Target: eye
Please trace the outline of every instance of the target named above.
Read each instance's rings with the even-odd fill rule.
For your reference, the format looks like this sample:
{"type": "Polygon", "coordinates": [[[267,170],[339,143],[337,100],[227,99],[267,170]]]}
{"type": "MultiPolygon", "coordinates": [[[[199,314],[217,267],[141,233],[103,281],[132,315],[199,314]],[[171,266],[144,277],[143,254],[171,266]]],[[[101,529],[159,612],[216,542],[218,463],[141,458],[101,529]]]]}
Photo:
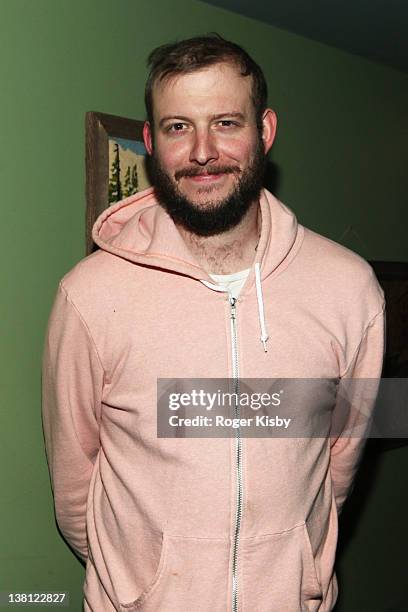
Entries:
{"type": "Polygon", "coordinates": [[[236,127],[240,124],[238,122],[231,120],[225,119],[218,121],[218,125],[220,125],[221,127],[225,127],[227,128],[232,127],[236,127]]]}
{"type": "Polygon", "coordinates": [[[166,130],[168,132],[180,132],[186,129],[187,125],[185,123],[181,122],[175,122],[167,127],[166,130]]]}

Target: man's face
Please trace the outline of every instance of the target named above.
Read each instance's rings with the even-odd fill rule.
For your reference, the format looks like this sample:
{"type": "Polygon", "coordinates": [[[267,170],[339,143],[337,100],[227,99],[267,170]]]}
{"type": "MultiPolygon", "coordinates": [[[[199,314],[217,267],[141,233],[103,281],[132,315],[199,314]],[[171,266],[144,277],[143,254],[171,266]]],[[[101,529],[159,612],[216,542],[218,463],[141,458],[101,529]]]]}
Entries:
{"type": "Polygon", "coordinates": [[[197,234],[210,235],[230,229],[239,223],[251,205],[259,196],[268,146],[264,142],[258,129],[251,94],[252,78],[242,76],[234,65],[222,63],[189,74],[176,76],[155,85],[153,91],[154,143],[149,124],[145,125],[144,134],[147,150],[152,156],[153,179],[162,205],[176,222],[197,234]]]}

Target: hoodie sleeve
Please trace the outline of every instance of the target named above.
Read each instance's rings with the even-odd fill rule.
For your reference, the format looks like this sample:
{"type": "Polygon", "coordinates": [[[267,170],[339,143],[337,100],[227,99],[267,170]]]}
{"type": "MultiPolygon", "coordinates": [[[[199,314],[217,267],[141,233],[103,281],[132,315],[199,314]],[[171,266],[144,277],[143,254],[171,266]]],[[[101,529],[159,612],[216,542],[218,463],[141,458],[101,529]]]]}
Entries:
{"type": "Polygon", "coordinates": [[[56,519],[62,533],[68,542],[82,559],[86,560],[88,553],[86,530],[86,508],[89,486],[94,463],[99,450],[99,419],[104,373],[96,348],[85,322],[71,301],[61,282],[57,293],[48,323],[43,356],[42,395],[42,417],[46,451],[53,493],[56,519]]]}
{"type": "Polygon", "coordinates": [[[348,495],[351,491],[356,473],[362,456],[374,407],[380,381],[385,347],[385,320],[383,294],[380,288],[382,299],[382,306],[380,311],[372,317],[365,329],[361,340],[346,371],[341,378],[339,385],[339,391],[333,416],[334,428],[334,434],[331,440],[331,456],[330,467],[335,499],[339,515],[348,495]]]}

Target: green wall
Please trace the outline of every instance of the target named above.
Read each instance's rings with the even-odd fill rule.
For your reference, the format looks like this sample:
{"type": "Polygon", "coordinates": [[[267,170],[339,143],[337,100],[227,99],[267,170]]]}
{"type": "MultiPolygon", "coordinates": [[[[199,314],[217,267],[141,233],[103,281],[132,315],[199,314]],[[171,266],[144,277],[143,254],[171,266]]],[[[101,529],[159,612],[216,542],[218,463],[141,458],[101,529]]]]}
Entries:
{"type": "MultiPolygon", "coordinates": [[[[278,138],[271,157],[277,171],[277,194],[296,211],[302,223],[337,240],[350,224],[359,236],[351,246],[369,259],[408,260],[405,169],[408,129],[408,76],[246,18],[191,0],[24,0],[0,0],[0,115],[2,119],[0,158],[2,232],[0,265],[2,292],[0,303],[2,418],[0,451],[2,492],[0,565],[0,590],[65,590],[71,592],[71,610],[81,610],[82,567],[62,541],[55,526],[40,420],[40,368],[43,334],[58,279],[84,255],[84,115],[88,109],[142,119],[146,55],[154,46],[171,40],[214,30],[244,45],[264,67],[270,88],[270,101],[280,120],[278,138]]],[[[390,581],[395,601],[404,594],[395,579],[403,559],[402,540],[407,541],[407,527],[404,519],[404,474],[408,472],[407,447],[379,457],[380,471],[356,530],[340,561],[344,597],[341,610],[405,610],[388,606],[390,581]]]]}

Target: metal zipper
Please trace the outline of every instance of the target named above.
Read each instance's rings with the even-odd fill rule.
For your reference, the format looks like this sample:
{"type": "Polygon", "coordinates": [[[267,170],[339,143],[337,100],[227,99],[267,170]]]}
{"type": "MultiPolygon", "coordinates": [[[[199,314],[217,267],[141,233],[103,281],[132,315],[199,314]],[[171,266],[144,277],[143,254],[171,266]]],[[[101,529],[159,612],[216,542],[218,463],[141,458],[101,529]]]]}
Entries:
{"type": "MultiPolygon", "coordinates": [[[[235,429],[236,449],[235,453],[236,459],[236,490],[237,494],[236,501],[236,510],[234,536],[233,551],[232,578],[232,612],[238,612],[238,578],[237,574],[238,568],[238,548],[240,531],[242,514],[243,494],[242,463],[242,442],[240,428],[235,429]]],[[[233,385],[233,392],[239,394],[239,378],[238,355],[237,339],[236,320],[236,298],[230,296],[229,300],[231,308],[231,333],[232,355],[233,385]]],[[[236,403],[234,407],[234,417],[240,418],[240,406],[236,403]]]]}

